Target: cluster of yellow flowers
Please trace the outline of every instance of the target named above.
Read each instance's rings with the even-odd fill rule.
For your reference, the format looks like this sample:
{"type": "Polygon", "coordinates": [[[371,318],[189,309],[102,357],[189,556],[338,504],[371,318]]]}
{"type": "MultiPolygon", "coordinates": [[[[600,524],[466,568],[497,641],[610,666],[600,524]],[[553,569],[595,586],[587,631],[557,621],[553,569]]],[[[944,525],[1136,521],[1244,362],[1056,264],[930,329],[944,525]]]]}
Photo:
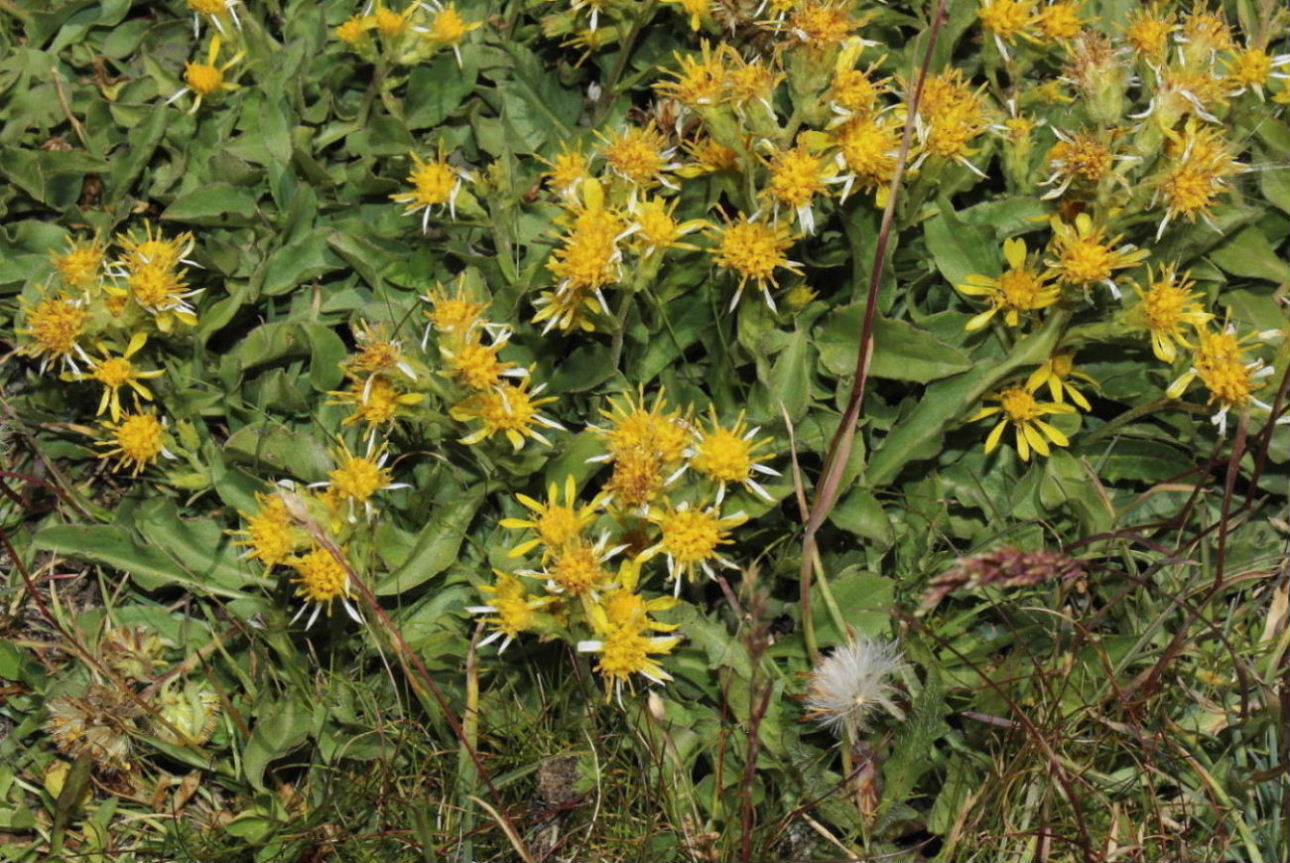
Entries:
{"type": "Polygon", "coordinates": [[[708,425],[694,419],[691,410],[671,409],[661,390],[650,402],[643,393],[614,400],[601,412],[607,424],[589,429],[603,441],[607,452],[590,460],[613,465],[610,477],[591,501],[579,503],[574,477],[567,477],[563,490],[553,482],[545,502],[520,494],[517,500],[533,514],[528,518],[504,518],[502,527],[532,532],[509,553],[517,559],[537,552],[541,567],[498,572],[494,585],[483,587],[488,604],[471,608],[495,629],[486,641],[503,639],[502,649],[525,631],[551,637],[561,632],[588,631],[595,637],[578,641],[578,650],[599,652],[598,671],[613,685],[606,694],[619,693],[637,672],[656,682],[669,678],[653,656],[669,652],[679,641],[678,636],[660,635],[676,628],[650,618],[650,613],[674,607],[678,600],[665,596],[646,599],[640,592],[642,568],[655,557],[666,556],[673,593],[679,595],[682,579],[694,579],[699,572],[716,579],[718,567],[736,567],[722,552],[734,528],[748,521],[744,512],[722,513],[727,486],[737,484],[768,500],[772,499],[756,478],[778,474],[763,463],[771,457],[759,451],[771,443],[738,417],[733,424],[722,426],[713,407],[708,425]],[[618,554],[626,555],[615,574],[606,566],[618,554]],[[532,592],[523,579],[535,580],[540,589],[532,592]]]}
{"type": "Polygon", "coordinates": [[[101,421],[103,458],[116,458],[118,468],[137,475],[159,457],[172,458],[165,419],[141,405],[155,398],[145,381],[162,377],[164,371],[141,364],[141,354],[148,345],[198,323],[191,301],[202,292],[189,286],[187,265],[197,266],[190,257],[196,241],[189,232],[169,239],[146,223],[141,231],[127,231],[117,235],[111,248],[101,238],[72,239],[66,249],[52,252],[53,278],[20,298],[21,312],[15,331],[19,339],[18,353],[39,360],[42,373],[52,365],[63,370],[63,380],[94,383],[102,388],[97,414],[109,413],[110,419],[101,421]],[[129,395],[132,403],[123,405],[123,393],[129,395]]]}
{"type": "Polygon", "coordinates": [[[368,0],[361,11],[352,16],[334,29],[334,36],[365,59],[374,59],[378,54],[402,65],[414,65],[427,60],[443,48],[451,48],[460,64],[460,46],[468,34],[482,25],[479,21],[467,21],[453,3],[442,3],[437,0],[426,2],[414,0],[397,12],[380,0],[368,0]],[[379,48],[373,39],[374,33],[379,39],[379,48]]]}

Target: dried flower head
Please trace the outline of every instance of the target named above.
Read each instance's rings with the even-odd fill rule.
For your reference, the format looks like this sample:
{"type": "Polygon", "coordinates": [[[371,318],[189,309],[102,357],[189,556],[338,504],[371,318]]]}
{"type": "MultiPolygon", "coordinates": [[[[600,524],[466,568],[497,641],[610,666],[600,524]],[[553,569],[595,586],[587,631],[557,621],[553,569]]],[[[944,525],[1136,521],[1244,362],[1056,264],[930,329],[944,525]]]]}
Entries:
{"type": "Polygon", "coordinates": [[[869,721],[876,708],[882,707],[901,719],[904,713],[891,701],[893,686],[890,678],[904,665],[903,656],[896,642],[884,640],[872,640],[860,637],[836,648],[813,670],[805,700],[806,716],[840,737],[845,733],[854,741],[868,728],[869,721]]]}
{"type": "Polygon", "coordinates": [[[1032,586],[1051,581],[1065,582],[1083,578],[1086,574],[1086,561],[1057,552],[1042,551],[1023,552],[1011,547],[1004,547],[981,554],[959,559],[953,567],[931,581],[917,612],[920,616],[931,610],[950,594],[963,589],[974,589],[989,585],[1004,588],[1032,586]]]}

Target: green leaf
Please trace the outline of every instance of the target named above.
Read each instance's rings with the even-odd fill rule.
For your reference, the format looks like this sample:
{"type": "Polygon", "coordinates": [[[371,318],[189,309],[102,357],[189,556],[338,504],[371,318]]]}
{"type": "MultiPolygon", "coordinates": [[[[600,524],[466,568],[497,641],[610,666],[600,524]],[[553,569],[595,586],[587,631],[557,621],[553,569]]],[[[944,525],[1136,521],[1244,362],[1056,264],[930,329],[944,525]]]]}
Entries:
{"type": "Polygon", "coordinates": [[[1231,274],[1248,278],[1264,279],[1279,284],[1290,282],[1290,264],[1279,255],[1259,228],[1252,225],[1240,231],[1210,252],[1209,259],[1225,271],[1231,274]]]}
{"type": "Polygon", "coordinates": [[[341,338],[331,328],[319,324],[284,321],[262,325],[251,332],[230,357],[237,365],[242,375],[261,367],[287,358],[308,356],[310,360],[309,369],[310,380],[316,390],[326,392],[334,389],[344,376],[339,364],[349,353],[341,338]]]}
{"type": "Polygon", "coordinates": [[[994,233],[986,227],[965,224],[955,216],[947,204],[943,203],[941,213],[927,222],[924,229],[928,249],[938,270],[951,285],[961,285],[969,274],[997,275],[999,271],[999,249],[994,233]]]}
{"type": "Polygon", "coordinates": [[[277,473],[287,475],[305,482],[323,481],[333,466],[333,461],[325,446],[314,433],[296,431],[281,425],[267,423],[245,427],[232,434],[224,444],[224,453],[230,462],[239,462],[251,465],[266,465],[277,473]]]}
{"type": "Polygon", "coordinates": [[[205,226],[244,226],[252,223],[257,214],[256,198],[244,189],[236,187],[226,182],[213,182],[193,189],[177,197],[161,215],[161,219],[205,226]]]}
{"type": "Polygon", "coordinates": [[[316,230],[302,238],[276,250],[268,258],[261,292],[269,297],[286,293],[318,277],[341,268],[341,262],[328,248],[327,231],[316,230]]]}
{"type": "MultiPolygon", "coordinates": [[[[890,610],[894,602],[894,582],[890,579],[850,567],[829,577],[829,587],[845,624],[863,635],[873,636],[885,633],[889,627],[890,610]]],[[[817,640],[822,645],[843,643],[851,637],[850,632],[839,632],[827,607],[822,589],[817,582],[812,588],[812,610],[817,640]]]]}
{"type": "Polygon", "coordinates": [[[891,817],[893,806],[907,802],[919,779],[938,764],[934,744],[948,729],[943,718],[949,711],[944,702],[944,687],[939,668],[929,664],[926,668],[926,680],[906,721],[902,722],[891,745],[891,757],[883,766],[883,798],[880,805],[879,824],[884,826],[891,817]]]}
{"type": "Polygon", "coordinates": [[[842,529],[861,537],[872,540],[884,549],[890,546],[893,540],[891,524],[879,501],[867,490],[857,487],[844,497],[830,513],[829,520],[842,529]]]}
{"type": "Polygon", "coordinates": [[[458,68],[456,59],[451,52],[443,51],[428,65],[419,66],[409,75],[404,106],[404,120],[409,131],[438,126],[474,90],[478,71],[475,52],[463,51],[462,68],[458,68]]]}
{"type": "Polygon", "coordinates": [[[263,776],[270,762],[287,754],[303,743],[310,735],[312,712],[309,706],[294,697],[262,705],[259,714],[259,719],[243,752],[243,772],[247,780],[257,789],[264,790],[263,776]]]}
{"type": "MultiPolygon", "coordinates": [[[[966,353],[931,334],[908,323],[879,316],[874,323],[874,349],[869,372],[874,377],[925,383],[954,375],[972,368],[973,363],[966,353]]],[[[859,341],[863,326],[864,304],[859,303],[839,308],[828,317],[816,333],[822,366],[837,377],[849,377],[854,373],[859,341]]]]}
{"type": "Polygon", "coordinates": [[[422,584],[445,570],[457,560],[460,547],[465,538],[469,526],[485,497],[485,490],[481,485],[461,493],[456,493],[437,501],[425,526],[421,529],[407,558],[400,566],[377,581],[373,591],[379,596],[396,595],[422,584]]]}

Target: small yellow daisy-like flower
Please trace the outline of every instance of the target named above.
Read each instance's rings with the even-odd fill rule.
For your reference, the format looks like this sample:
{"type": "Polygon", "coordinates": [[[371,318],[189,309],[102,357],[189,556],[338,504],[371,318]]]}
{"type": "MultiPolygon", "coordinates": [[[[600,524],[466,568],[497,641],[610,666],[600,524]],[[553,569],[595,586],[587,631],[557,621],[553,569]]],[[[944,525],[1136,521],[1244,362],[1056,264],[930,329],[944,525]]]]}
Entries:
{"type": "Polygon", "coordinates": [[[554,328],[564,332],[576,329],[586,332],[594,332],[596,328],[596,316],[604,314],[603,305],[596,293],[583,290],[566,289],[562,291],[541,291],[534,303],[535,312],[531,323],[538,324],[545,322],[542,332],[544,335],[554,328]]]}
{"type": "Polygon", "coordinates": [[[194,113],[199,109],[203,99],[208,98],[222,92],[239,89],[240,85],[227,80],[225,73],[244,58],[245,52],[240,50],[227,62],[221,65],[216,65],[222,42],[221,37],[217,35],[212,38],[205,63],[185,63],[185,86],[167,100],[167,104],[173,103],[186,93],[193,92],[195,99],[188,113],[194,113]]]}
{"type": "Polygon", "coordinates": [[[95,445],[109,448],[98,456],[105,459],[114,457],[118,459],[116,470],[130,470],[132,476],[137,476],[148,465],[160,457],[173,459],[174,455],[165,446],[166,431],[164,422],[151,412],[124,413],[119,421],[102,421],[102,428],[111,435],[108,440],[98,441],[95,445]]]}
{"type": "Polygon", "coordinates": [[[758,427],[748,429],[742,412],[730,428],[722,426],[717,417],[715,407],[710,407],[711,427],[697,431],[697,440],[687,452],[690,467],[718,483],[719,488],[715,503],[721,504],[727,484],[737,483],[770,502],[773,498],[755,479],[756,474],[779,476],[779,472],[761,463],[771,458],[771,454],[757,454],[756,451],[772,443],[774,439],[769,437],[757,439],[758,427]]]}
{"type": "Polygon", "coordinates": [[[957,285],[957,290],[969,296],[986,298],[992,307],[968,320],[966,330],[971,331],[985,327],[997,313],[1003,312],[1005,321],[1009,327],[1019,326],[1022,312],[1031,312],[1054,305],[1060,298],[1062,291],[1051,283],[1054,276],[1039,269],[1037,260],[1028,262],[1026,242],[1018,237],[1004,240],[1003,249],[1004,257],[1010,268],[997,278],[978,274],[967,275],[965,284],[957,285]]]}
{"type": "Polygon", "coordinates": [[[165,269],[179,269],[181,264],[198,265],[189,257],[193,252],[197,243],[192,232],[183,232],[167,239],[160,228],[154,229],[150,222],[145,222],[141,236],[134,230],[116,235],[116,242],[124,252],[123,258],[113,263],[111,268],[115,274],[124,276],[137,269],[153,265],[165,269]]]}
{"type": "Polygon", "coordinates": [[[339,599],[347,612],[355,621],[361,623],[361,617],[349,601],[354,595],[348,568],[327,548],[315,547],[303,556],[292,557],[285,561],[298,575],[290,581],[298,586],[295,595],[303,600],[301,608],[291,620],[293,624],[312,604],[313,610],[304,628],[310,629],[324,608],[330,617],[333,602],[339,599]]]}
{"type": "Polygon", "coordinates": [[[978,15],[984,28],[992,34],[1000,53],[1005,59],[1009,57],[1007,47],[1019,38],[1025,38],[1034,41],[1035,37],[1032,30],[1038,23],[1035,0],[981,0],[978,10],[978,15]]]}
{"type": "Polygon", "coordinates": [[[553,482],[549,485],[547,502],[543,503],[527,495],[517,494],[517,500],[534,513],[536,517],[530,519],[504,518],[499,523],[503,528],[533,530],[537,536],[513,547],[507,556],[519,557],[528,553],[538,546],[543,546],[543,558],[546,559],[580,536],[596,519],[596,513],[602,499],[598,496],[588,503],[581,506],[577,505],[577,491],[574,476],[567,475],[564,487],[564,503],[560,503],[558,485],[553,482]]]}
{"type": "Polygon", "coordinates": [[[375,27],[374,17],[358,13],[347,19],[335,28],[333,32],[336,38],[351,48],[358,47],[367,37],[368,32],[375,27]]]}
{"type": "Polygon", "coordinates": [[[610,169],[631,183],[643,189],[660,184],[675,188],[665,174],[678,166],[670,161],[674,151],[667,146],[666,138],[651,124],[644,128],[630,127],[622,132],[611,132],[604,140],[603,154],[610,169]]]}
{"type": "Polygon", "coordinates": [[[886,191],[895,172],[900,149],[901,131],[899,124],[886,119],[887,115],[876,115],[867,117],[858,117],[843,124],[835,132],[838,150],[839,167],[846,170],[841,198],[845,200],[851,192],[853,184],[858,184],[865,192],[886,191]]]}
{"type": "Polygon", "coordinates": [[[453,3],[441,4],[436,0],[432,0],[431,7],[435,9],[436,13],[425,33],[427,39],[437,46],[451,47],[460,66],[462,62],[460,46],[470,32],[482,26],[482,21],[466,21],[453,3]]]}
{"type": "Polygon", "coordinates": [[[41,360],[40,371],[44,372],[51,360],[60,361],[77,370],[75,359],[78,356],[86,361],[90,360],[78,343],[89,321],[89,313],[81,299],[71,299],[60,294],[53,296],[44,296],[32,305],[24,298],[20,298],[25,326],[15,329],[17,335],[27,337],[19,349],[20,354],[41,360]]]}
{"type": "Polygon", "coordinates": [[[580,537],[573,537],[549,557],[544,571],[520,573],[548,579],[545,586],[549,593],[580,597],[598,598],[600,589],[608,585],[611,577],[603,565],[626,546],[620,545],[607,549],[607,537],[603,535],[594,543],[580,537]]]}
{"type": "Polygon", "coordinates": [[[460,440],[463,444],[472,445],[500,433],[505,435],[516,452],[522,448],[526,439],[532,439],[550,447],[550,442],[539,430],[539,426],[563,431],[563,426],[538,412],[541,406],[556,401],[554,396],[536,398],[545,387],[545,383],[529,390],[529,380],[518,383],[506,381],[488,391],[475,393],[449,410],[450,416],[460,422],[480,422],[480,428],[460,440]]]}
{"type": "Polygon", "coordinates": [[[1133,267],[1149,257],[1149,252],[1127,244],[1118,245],[1123,235],[1108,239],[1105,227],[1095,227],[1091,217],[1086,213],[1079,213],[1073,225],[1062,222],[1056,215],[1052,219],[1054,259],[1044,261],[1050,271],[1066,284],[1086,289],[1094,283],[1105,284],[1117,300],[1122,294],[1113,279],[1115,270],[1133,267]]]}
{"type": "Polygon", "coordinates": [[[662,0],[662,2],[679,5],[682,14],[688,16],[689,23],[692,30],[696,32],[701,29],[703,18],[711,18],[710,9],[711,0],[662,0]]]}
{"type": "Polygon", "coordinates": [[[592,291],[601,303],[603,312],[608,315],[608,308],[601,291],[603,287],[619,280],[621,276],[622,253],[618,244],[627,227],[627,223],[617,211],[605,206],[603,186],[596,180],[588,178],[581,187],[583,201],[571,207],[573,218],[572,230],[563,236],[561,246],[554,251],[547,268],[560,280],[556,293],[571,291],[579,295],[592,291]]]}
{"type": "Polygon", "coordinates": [[[1069,440],[1064,433],[1041,418],[1047,415],[1076,413],[1076,408],[1071,404],[1037,401],[1030,389],[1020,385],[1012,385],[986,398],[1000,403],[985,407],[968,419],[969,423],[1001,414],[1001,419],[988,436],[984,450],[988,454],[999,446],[1005,431],[1011,425],[1015,430],[1016,447],[1022,461],[1028,461],[1032,450],[1046,457],[1051,454],[1049,443],[1059,446],[1069,446],[1069,440]]]}
{"type": "Polygon", "coordinates": [[[769,162],[769,176],[762,194],[771,201],[776,211],[781,205],[795,212],[802,230],[806,234],[814,233],[815,224],[811,205],[815,196],[827,194],[827,187],[837,172],[837,166],[823,161],[803,143],[798,143],[795,147],[774,151],[769,162]]]}
{"type": "Polygon", "coordinates": [[[109,410],[113,421],[119,421],[121,416],[120,389],[128,385],[139,398],[150,401],[154,398],[151,391],[139,381],[160,377],[164,370],[141,371],[135,368],[130,358],[146,345],[147,335],[141,332],[134,335],[120,356],[112,356],[105,351],[100,359],[90,361],[88,372],[68,374],[65,379],[81,381],[94,380],[104,385],[104,391],[96,414],[100,415],[109,410]]]}
{"type": "MultiPolygon", "coordinates": [[[[654,85],[654,89],[694,110],[699,110],[721,104],[728,97],[727,70],[723,61],[724,53],[713,54],[711,44],[706,40],[702,40],[699,55],[674,53],[679,69],[667,71],[676,80],[665,80],[654,85]]],[[[664,2],[678,2],[678,0],[664,0],[664,2]]]]}
{"type": "Polygon", "coordinates": [[[697,570],[701,570],[711,578],[717,578],[713,565],[737,569],[737,564],[721,556],[719,546],[731,543],[730,530],[746,522],[748,518],[742,511],[724,517],[715,506],[691,508],[686,501],[674,507],[669,505],[649,513],[648,519],[660,528],[661,540],[640,555],[645,561],[660,553],[667,554],[670,578],[677,581],[675,590],[679,593],[681,576],[693,578],[697,570]]]}
{"type": "Polygon", "coordinates": [[[105,246],[98,238],[85,242],[73,240],[69,242],[67,251],[52,256],[55,268],[65,283],[70,287],[88,290],[98,287],[103,270],[105,259],[105,246]]]}
{"type": "Polygon", "coordinates": [[[1080,132],[1072,135],[1054,127],[1053,131],[1058,139],[1049,153],[1049,167],[1052,172],[1040,185],[1057,185],[1054,189],[1044,194],[1043,199],[1056,198],[1063,194],[1073,182],[1095,186],[1105,177],[1110,174],[1115,162],[1115,156],[1099,134],[1091,132],[1080,132]]]}
{"type": "Polygon", "coordinates": [[[1029,376],[1025,386],[1026,390],[1033,393],[1046,385],[1055,403],[1063,404],[1068,396],[1070,401],[1084,411],[1090,411],[1091,407],[1087,399],[1071,381],[1072,377],[1091,383],[1097,383],[1092,377],[1074,369],[1074,351],[1054,353],[1029,376]]]}
{"type": "Polygon", "coordinates": [[[370,500],[377,492],[407,488],[409,484],[392,482],[392,471],[385,467],[389,454],[385,442],[374,449],[370,439],[368,451],[364,456],[353,455],[344,445],[334,453],[337,467],[329,473],[329,481],[325,485],[338,496],[340,501],[349,504],[349,521],[356,521],[355,504],[362,504],[367,517],[371,518],[375,513],[370,500]]]}
{"type": "Polygon", "coordinates": [[[607,426],[589,426],[588,430],[604,440],[609,452],[605,455],[593,457],[590,461],[600,462],[618,459],[633,451],[641,451],[651,454],[663,464],[678,463],[685,455],[691,434],[691,426],[684,412],[679,408],[669,411],[665,392],[662,388],[655,395],[652,406],[647,407],[643,385],[635,397],[628,395],[621,400],[609,398],[609,409],[600,409],[600,414],[609,421],[607,426]]]}
{"type": "Polygon", "coordinates": [[[499,653],[503,652],[520,634],[533,628],[543,610],[559,598],[553,596],[537,597],[529,596],[525,584],[514,575],[494,569],[496,580],[494,584],[480,586],[480,591],[491,596],[486,597],[487,605],[467,606],[466,610],[473,614],[490,615],[482,618],[484,622],[493,627],[493,632],[479,642],[480,648],[502,638],[499,653]]]}
{"type": "Polygon", "coordinates": [[[252,515],[238,511],[247,527],[239,531],[229,531],[234,534],[243,534],[247,537],[234,543],[248,548],[242,556],[249,559],[257,559],[268,569],[286,562],[306,541],[306,537],[291,516],[283,499],[278,493],[268,494],[257,492],[255,498],[258,505],[256,514],[252,515]]]}
{"type": "Polygon", "coordinates": [[[644,634],[654,627],[614,625],[600,606],[596,605],[589,608],[589,617],[598,639],[578,641],[577,651],[600,654],[595,670],[614,684],[606,690],[606,701],[615,696],[621,706],[624,682],[631,688],[632,675],[640,674],[656,684],[673,679],[653,657],[670,653],[681,641],[679,636],[652,636],[644,634]]]}
{"type": "MultiPolygon", "coordinates": [[[[1262,48],[1251,46],[1232,54],[1227,62],[1226,81],[1233,88],[1230,95],[1239,95],[1250,88],[1262,99],[1264,95],[1263,87],[1267,85],[1275,69],[1281,69],[1290,64],[1290,54],[1270,55],[1262,48]]],[[[1277,76],[1284,80],[1285,74],[1277,76]]]]}
{"type": "Polygon", "coordinates": [[[649,613],[669,610],[680,604],[678,598],[662,596],[647,600],[637,592],[642,562],[637,556],[624,560],[620,565],[615,587],[600,596],[599,604],[609,625],[642,631],[673,631],[679,628],[679,624],[667,624],[651,619],[649,613]]]}
{"type": "Polygon", "coordinates": [[[1206,6],[1195,7],[1182,21],[1180,38],[1183,66],[1198,67],[1209,64],[1218,52],[1231,50],[1235,44],[1230,27],[1221,15],[1210,11],[1206,6]]]}
{"type": "Polygon", "coordinates": [[[382,427],[396,422],[406,414],[408,409],[423,402],[426,398],[423,393],[409,393],[401,391],[389,376],[375,374],[366,378],[354,380],[349,390],[331,391],[327,394],[336,397],[327,404],[352,406],[353,412],[342,421],[342,425],[351,425],[362,422],[369,427],[369,439],[382,427]]]}
{"type": "Polygon", "coordinates": [[[401,38],[411,29],[411,16],[419,9],[419,4],[415,2],[409,3],[401,12],[397,12],[387,7],[382,0],[376,0],[375,7],[371,9],[370,16],[373,27],[386,42],[392,42],[401,38]]]}
{"type": "Polygon", "coordinates": [[[1225,434],[1228,411],[1251,403],[1264,410],[1271,410],[1269,405],[1253,397],[1253,393],[1266,383],[1265,379],[1274,373],[1273,367],[1265,364],[1262,359],[1246,360],[1246,348],[1259,337],[1252,333],[1238,338],[1235,326],[1228,324],[1216,332],[1205,326],[1196,328],[1197,345],[1194,351],[1191,367],[1167,388],[1169,398],[1179,399],[1193,380],[1199,378],[1210,392],[1209,404],[1219,408],[1212,418],[1221,435],[1225,434]]]}
{"type": "Polygon", "coordinates": [[[236,8],[240,0],[187,0],[187,7],[194,12],[194,37],[199,36],[199,25],[203,16],[209,18],[222,35],[227,35],[224,26],[224,17],[229,18],[236,28],[240,29],[241,24],[237,14],[236,8]]]}
{"type": "MultiPolygon", "coordinates": [[[[187,270],[178,270],[160,263],[149,263],[134,267],[127,277],[126,293],[141,307],[152,315],[157,328],[163,332],[170,332],[176,320],[187,326],[195,326],[197,322],[196,309],[187,301],[201,294],[201,289],[190,289],[186,280],[187,270]]],[[[105,289],[111,294],[120,293],[120,289],[108,285],[105,289]]]]}
{"type": "Polygon", "coordinates": [[[752,280],[761,291],[768,306],[774,311],[776,307],[769,288],[779,286],[774,276],[776,269],[785,269],[793,273],[801,274],[801,264],[788,259],[784,252],[792,246],[794,241],[787,226],[770,224],[752,219],[741,213],[736,221],[728,221],[719,232],[719,246],[712,253],[719,268],[738,274],[740,282],[730,305],[732,311],[737,305],[747,283],[752,280]]]}
{"type": "Polygon", "coordinates": [[[711,226],[704,219],[693,219],[679,222],[673,217],[680,198],[673,198],[670,203],[662,199],[645,195],[637,200],[629,209],[630,224],[625,234],[633,238],[643,258],[672,249],[696,251],[699,247],[681,240],[688,234],[711,226]]]}
{"type": "MultiPolygon", "coordinates": [[[[852,4],[835,0],[801,0],[790,13],[784,28],[794,39],[801,42],[810,51],[823,52],[842,44],[864,22],[851,18],[852,4]]],[[[782,29],[776,21],[776,29],[782,29]]]]}
{"type": "Polygon", "coordinates": [[[1203,299],[1203,294],[1191,291],[1195,284],[1186,274],[1178,275],[1176,263],[1161,267],[1158,274],[1153,277],[1149,267],[1147,281],[1150,287],[1145,292],[1135,284],[1140,300],[1134,311],[1137,322],[1150,332],[1154,355],[1163,362],[1173,363],[1177,356],[1176,346],[1191,347],[1183,334],[1185,326],[1200,329],[1212,319],[1213,315],[1203,309],[1198,301],[1203,299]]]}
{"type": "Polygon", "coordinates": [[[676,174],[686,178],[692,178],[709,174],[738,170],[739,158],[737,151],[717,141],[709,136],[704,136],[695,140],[684,142],[683,147],[692,161],[677,169],[676,174]]]}
{"type": "Polygon", "coordinates": [[[653,452],[637,447],[617,455],[613,461],[613,472],[603,488],[604,502],[619,511],[631,512],[644,510],[658,498],[669,478],[659,457],[653,452]]]}
{"type": "Polygon", "coordinates": [[[478,340],[466,340],[453,347],[441,344],[440,351],[444,358],[448,374],[469,389],[477,391],[487,390],[497,386],[503,378],[526,378],[529,370],[520,367],[514,362],[500,360],[498,354],[509,340],[511,333],[509,329],[494,330],[494,339],[490,345],[478,340]]]}
{"type": "Polygon", "coordinates": [[[440,284],[421,299],[431,304],[431,309],[425,313],[430,325],[442,336],[450,336],[462,340],[478,325],[483,321],[483,316],[488,307],[488,302],[477,302],[467,296],[463,287],[459,285],[455,291],[450,291],[440,284]]]}
{"type": "Polygon", "coordinates": [[[918,113],[918,132],[923,152],[915,166],[926,156],[932,155],[955,160],[980,176],[985,176],[966,158],[977,151],[969,145],[990,127],[986,117],[986,105],[981,89],[974,89],[964,80],[962,71],[956,68],[951,69],[926,78],[918,113]]]}
{"type": "Polygon", "coordinates": [[[404,205],[404,215],[410,215],[422,210],[422,231],[428,231],[428,222],[432,208],[446,205],[452,218],[456,219],[455,206],[462,189],[463,179],[470,179],[469,173],[450,164],[442,149],[434,161],[424,161],[415,153],[410,154],[414,164],[407,181],[413,185],[413,191],[389,195],[391,200],[404,205]]]}
{"type": "Polygon", "coordinates": [[[1160,16],[1157,11],[1158,7],[1153,7],[1138,9],[1130,15],[1124,27],[1125,40],[1137,55],[1148,61],[1159,63],[1165,59],[1170,36],[1177,28],[1176,17],[1173,12],[1160,16]]]}
{"type": "Polygon", "coordinates": [[[1176,217],[1181,217],[1193,224],[1198,215],[1217,231],[1221,230],[1212,219],[1211,211],[1219,196],[1228,190],[1228,178],[1244,171],[1246,167],[1230,152],[1222,130],[1215,127],[1200,127],[1190,119],[1183,134],[1181,150],[1158,181],[1156,198],[1165,205],[1166,213],[1158,228],[1157,239],[1161,237],[1169,222],[1176,217]]]}
{"type": "Polygon", "coordinates": [[[578,149],[570,149],[566,148],[549,161],[539,156],[538,159],[548,166],[550,170],[540,175],[546,179],[548,187],[563,199],[576,201],[581,182],[590,177],[590,159],[578,149]]]}
{"type": "Polygon", "coordinates": [[[1084,27],[1097,19],[1084,19],[1080,17],[1083,7],[1083,0],[1052,0],[1038,12],[1036,23],[1039,34],[1045,41],[1062,43],[1072,40],[1081,32],[1084,27]]]}
{"type": "Polygon", "coordinates": [[[340,363],[342,370],[351,376],[358,377],[378,375],[391,375],[398,371],[411,380],[416,380],[417,376],[416,372],[404,355],[402,344],[400,340],[387,337],[380,329],[367,322],[363,322],[352,327],[358,350],[355,354],[340,363]]]}

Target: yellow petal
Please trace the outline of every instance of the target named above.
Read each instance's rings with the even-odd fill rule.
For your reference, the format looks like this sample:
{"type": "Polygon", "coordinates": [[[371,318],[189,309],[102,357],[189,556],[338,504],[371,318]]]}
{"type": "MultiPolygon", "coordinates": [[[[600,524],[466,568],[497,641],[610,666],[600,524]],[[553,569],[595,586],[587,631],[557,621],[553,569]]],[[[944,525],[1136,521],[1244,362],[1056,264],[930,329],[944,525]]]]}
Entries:
{"type": "Polygon", "coordinates": [[[1050,452],[1047,442],[1037,429],[1031,423],[1026,423],[1021,427],[1025,440],[1041,455],[1048,456],[1050,452]]]}
{"type": "Polygon", "coordinates": [[[1006,420],[998,423],[987,438],[985,446],[985,453],[988,454],[998,447],[1005,429],[1008,424],[1006,420]]]}
{"type": "Polygon", "coordinates": [[[1023,461],[1028,461],[1030,456],[1030,447],[1024,432],[1026,427],[1018,425],[1016,432],[1016,440],[1018,453],[1023,461]]]}
{"type": "Polygon", "coordinates": [[[1013,269],[1020,269],[1024,265],[1027,252],[1025,241],[1020,238],[1012,238],[1004,241],[1003,248],[1004,258],[1013,269]]]}
{"type": "Polygon", "coordinates": [[[998,311],[997,307],[992,308],[973,317],[966,325],[965,330],[970,332],[984,328],[998,311]]]}
{"type": "Polygon", "coordinates": [[[1036,419],[1035,424],[1041,432],[1042,431],[1055,445],[1064,447],[1069,446],[1069,439],[1065,434],[1055,427],[1048,423],[1036,419]]]}

